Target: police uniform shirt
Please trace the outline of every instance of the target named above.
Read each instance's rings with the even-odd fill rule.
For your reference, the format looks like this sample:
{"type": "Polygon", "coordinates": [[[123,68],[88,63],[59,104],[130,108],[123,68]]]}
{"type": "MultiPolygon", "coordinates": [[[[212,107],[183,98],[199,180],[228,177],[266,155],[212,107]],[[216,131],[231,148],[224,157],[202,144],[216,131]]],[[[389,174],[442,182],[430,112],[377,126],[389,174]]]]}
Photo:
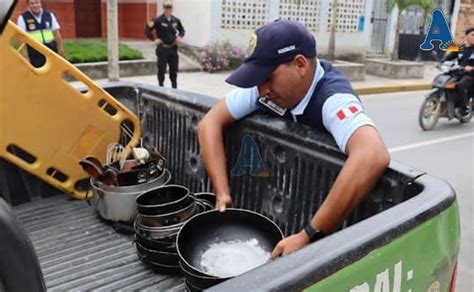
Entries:
{"type": "MultiPolygon", "coordinates": [[[[375,127],[374,122],[368,117],[362,104],[358,98],[352,94],[342,93],[338,93],[329,97],[324,103],[322,110],[322,117],[324,128],[332,135],[341,151],[346,153],[346,145],[351,136],[356,130],[362,126],[369,125],[375,127]]],[[[225,98],[226,105],[232,117],[237,120],[244,117],[258,109],[257,100],[259,96],[257,86],[250,88],[237,88],[228,93],[225,98]]],[[[311,85],[307,93],[297,106],[290,111],[294,121],[296,121],[298,116],[303,114],[313,94],[317,84],[323,77],[325,72],[319,60],[317,60],[317,69],[311,85]]]]}
{"type": "MultiPolygon", "coordinates": [[[[60,26],[54,14],[55,13],[50,12],[52,20],[51,27],[52,30],[55,31],[60,29],[60,26]]],[[[23,15],[20,15],[18,19],[17,24],[22,30],[27,31],[26,24],[25,19],[24,21],[23,15]]],[[[43,9],[41,9],[41,11],[38,17],[35,16],[30,10],[30,12],[39,24],[40,22],[41,24],[43,13],[43,9]]],[[[30,28],[33,30],[34,30],[34,28],[30,28]]]]}
{"type": "Polygon", "coordinates": [[[154,28],[156,31],[158,39],[159,37],[163,42],[163,43],[167,45],[171,45],[175,40],[177,35],[180,37],[184,37],[185,31],[182,25],[180,20],[175,16],[171,15],[169,19],[163,14],[157,17],[156,17],[151,21],[147,24],[146,34],[149,39],[152,39],[151,34],[151,30],[154,28]]]}

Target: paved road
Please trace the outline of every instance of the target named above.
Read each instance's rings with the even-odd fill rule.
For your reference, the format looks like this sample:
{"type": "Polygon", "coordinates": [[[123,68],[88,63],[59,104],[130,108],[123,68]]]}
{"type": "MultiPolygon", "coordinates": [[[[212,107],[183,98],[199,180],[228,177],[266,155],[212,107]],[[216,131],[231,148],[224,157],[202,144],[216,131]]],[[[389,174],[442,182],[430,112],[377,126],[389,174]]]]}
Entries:
{"type": "Polygon", "coordinates": [[[456,191],[460,209],[461,219],[461,248],[458,265],[457,291],[474,291],[474,234],[473,227],[474,221],[473,211],[474,199],[474,120],[467,124],[461,124],[455,121],[440,120],[437,126],[432,131],[426,132],[422,131],[418,124],[417,116],[425,91],[384,94],[361,97],[369,114],[375,121],[387,145],[391,151],[391,158],[415,168],[426,171],[430,174],[444,179],[450,183],[456,191]]]}

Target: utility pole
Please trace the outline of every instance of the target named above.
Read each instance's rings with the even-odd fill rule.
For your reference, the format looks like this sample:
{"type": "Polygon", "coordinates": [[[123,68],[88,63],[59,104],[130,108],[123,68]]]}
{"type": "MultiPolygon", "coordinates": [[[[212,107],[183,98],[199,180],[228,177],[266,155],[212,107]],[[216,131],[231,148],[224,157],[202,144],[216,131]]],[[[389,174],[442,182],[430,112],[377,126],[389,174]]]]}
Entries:
{"type": "Polygon", "coordinates": [[[119,64],[118,41],[118,25],[117,0],[107,0],[107,32],[108,54],[108,79],[112,82],[119,81],[119,64]]]}
{"type": "Polygon", "coordinates": [[[331,19],[331,25],[329,42],[328,47],[328,59],[330,60],[334,60],[335,58],[335,39],[336,29],[337,9],[337,0],[333,0],[332,2],[331,19]]]}

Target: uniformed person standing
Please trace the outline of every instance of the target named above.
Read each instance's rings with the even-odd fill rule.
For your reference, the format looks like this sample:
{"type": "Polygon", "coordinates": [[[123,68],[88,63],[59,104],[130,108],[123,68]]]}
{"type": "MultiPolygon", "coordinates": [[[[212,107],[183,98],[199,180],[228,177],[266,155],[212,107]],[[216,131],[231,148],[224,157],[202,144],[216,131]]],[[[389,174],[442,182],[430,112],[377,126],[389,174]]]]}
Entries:
{"type": "Polygon", "coordinates": [[[185,31],[179,19],[172,15],[172,2],[165,0],[163,6],[164,13],[156,17],[148,23],[145,29],[145,35],[156,44],[157,48],[156,49],[158,72],[158,80],[159,86],[163,86],[165,77],[166,67],[167,63],[169,66],[169,75],[173,88],[177,88],[177,76],[179,60],[177,49],[181,43],[185,33],[185,31]],[[153,30],[155,30],[155,35],[153,34],[153,30]]]}
{"type": "MultiPolygon", "coordinates": [[[[19,16],[18,21],[18,26],[30,34],[33,38],[42,43],[55,52],[61,54],[59,55],[64,56],[64,50],[62,38],[59,30],[60,28],[56,18],[53,13],[42,9],[42,5],[40,0],[26,0],[29,9],[19,16]]],[[[27,49],[30,62],[34,67],[39,67],[43,66],[46,60],[44,56],[28,45],[27,49]]]]}

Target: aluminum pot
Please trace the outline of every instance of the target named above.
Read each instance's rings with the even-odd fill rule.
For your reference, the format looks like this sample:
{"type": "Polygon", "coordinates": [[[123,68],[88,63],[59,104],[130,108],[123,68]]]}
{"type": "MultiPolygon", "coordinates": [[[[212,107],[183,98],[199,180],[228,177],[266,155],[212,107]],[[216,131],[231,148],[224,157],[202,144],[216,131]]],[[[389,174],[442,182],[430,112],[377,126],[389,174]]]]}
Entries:
{"type": "Polygon", "coordinates": [[[123,222],[132,223],[137,213],[136,204],[136,197],[140,194],[149,189],[151,189],[165,185],[171,180],[171,174],[166,168],[162,175],[155,179],[146,183],[134,186],[118,187],[109,186],[96,181],[92,177],[90,182],[93,190],[93,197],[92,202],[95,208],[101,217],[107,220],[115,222],[123,222]]]}

